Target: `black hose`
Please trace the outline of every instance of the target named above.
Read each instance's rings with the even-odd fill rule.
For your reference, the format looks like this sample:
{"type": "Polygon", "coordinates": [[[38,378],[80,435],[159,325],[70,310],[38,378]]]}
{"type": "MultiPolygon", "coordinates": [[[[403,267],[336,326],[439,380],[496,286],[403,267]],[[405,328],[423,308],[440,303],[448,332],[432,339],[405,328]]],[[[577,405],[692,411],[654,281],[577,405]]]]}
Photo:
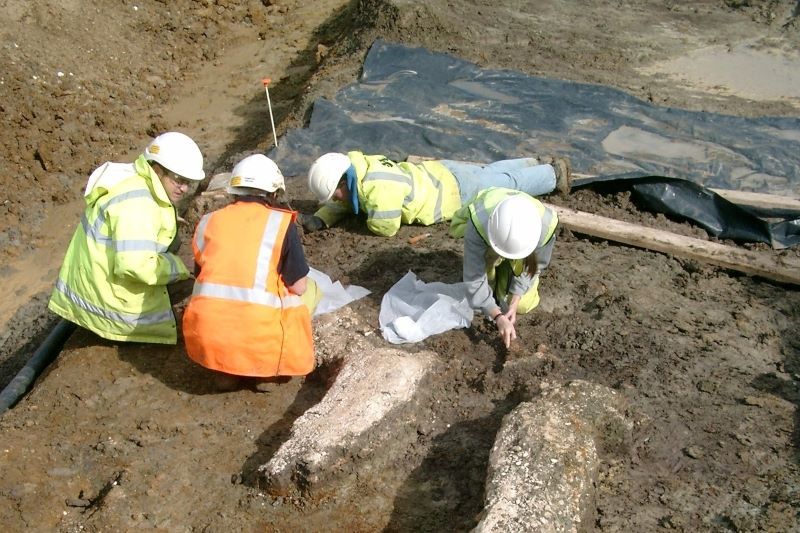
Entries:
{"type": "Polygon", "coordinates": [[[73,323],[62,318],[53,328],[45,339],[26,364],[0,393],[0,415],[4,414],[13,405],[27,392],[34,381],[48,364],[52,362],[59,353],[64,344],[77,326],[73,323]]]}

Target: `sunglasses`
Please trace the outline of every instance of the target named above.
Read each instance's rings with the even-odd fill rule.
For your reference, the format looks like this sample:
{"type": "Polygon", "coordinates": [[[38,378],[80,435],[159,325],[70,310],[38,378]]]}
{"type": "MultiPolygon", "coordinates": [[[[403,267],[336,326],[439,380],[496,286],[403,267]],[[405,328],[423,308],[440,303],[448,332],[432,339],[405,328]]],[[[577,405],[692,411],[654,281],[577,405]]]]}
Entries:
{"type": "Polygon", "coordinates": [[[192,185],[192,180],[187,179],[180,176],[172,171],[168,171],[167,175],[170,180],[178,186],[183,186],[188,187],[192,185]]]}

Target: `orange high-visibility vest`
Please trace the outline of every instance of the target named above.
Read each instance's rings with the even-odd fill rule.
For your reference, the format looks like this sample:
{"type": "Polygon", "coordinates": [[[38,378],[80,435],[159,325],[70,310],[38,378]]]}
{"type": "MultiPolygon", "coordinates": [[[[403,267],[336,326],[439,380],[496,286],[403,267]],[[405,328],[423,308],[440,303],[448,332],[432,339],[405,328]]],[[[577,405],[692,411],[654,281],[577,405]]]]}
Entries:
{"type": "Polygon", "coordinates": [[[306,375],[313,370],[315,362],[310,313],[300,297],[289,293],[277,269],[286,232],[296,213],[268,207],[257,202],[237,202],[203,217],[196,228],[193,243],[195,261],[202,268],[195,284],[192,297],[183,317],[183,330],[187,352],[190,358],[207,368],[237,375],[261,377],[306,375]]]}

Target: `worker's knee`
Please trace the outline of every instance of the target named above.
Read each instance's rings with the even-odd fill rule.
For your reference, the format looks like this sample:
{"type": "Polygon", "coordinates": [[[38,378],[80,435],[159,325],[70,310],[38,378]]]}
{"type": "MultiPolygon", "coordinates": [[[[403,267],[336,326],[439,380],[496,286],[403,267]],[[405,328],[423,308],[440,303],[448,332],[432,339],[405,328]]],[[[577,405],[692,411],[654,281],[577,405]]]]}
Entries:
{"type": "MultiPolygon", "coordinates": [[[[539,277],[536,276],[531,287],[520,299],[517,306],[517,314],[525,314],[531,311],[537,307],[540,301],[540,298],[538,290],[539,284],[539,277]]],[[[509,302],[512,295],[509,295],[509,302]]]]}
{"type": "Polygon", "coordinates": [[[540,300],[538,290],[531,290],[522,297],[519,302],[517,306],[517,314],[524,314],[528,313],[534,309],[538,306],[540,300]]]}

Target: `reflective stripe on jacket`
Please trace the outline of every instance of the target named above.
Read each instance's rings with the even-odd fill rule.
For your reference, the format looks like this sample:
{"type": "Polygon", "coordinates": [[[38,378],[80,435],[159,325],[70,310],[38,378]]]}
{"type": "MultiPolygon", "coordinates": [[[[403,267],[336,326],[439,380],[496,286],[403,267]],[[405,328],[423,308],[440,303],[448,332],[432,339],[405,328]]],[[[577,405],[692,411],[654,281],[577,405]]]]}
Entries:
{"type": "MultiPolygon", "coordinates": [[[[454,176],[438,161],[428,161],[418,164],[403,162],[397,163],[381,155],[366,155],[357,151],[352,151],[347,154],[356,171],[360,208],[367,213],[367,226],[373,233],[384,236],[393,236],[402,224],[412,224],[429,225],[449,220],[461,204],[458,185],[454,176]]],[[[330,202],[315,213],[330,227],[352,210],[338,202],[330,202]]]]}
{"type": "MultiPolygon", "coordinates": [[[[488,230],[489,218],[497,205],[508,196],[521,195],[529,201],[532,209],[542,218],[542,231],[534,251],[534,253],[550,241],[554,234],[558,224],[558,218],[554,211],[546,207],[538,200],[522,192],[510,189],[500,188],[488,188],[478,193],[472,201],[457,211],[452,219],[450,232],[451,236],[459,238],[464,236],[466,224],[471,220],[482,239],[489,247],[488,230]]],[[[523,271],[526,258],[514,260],[502,259],[510,264],[514,275],[519,276],[523,271]]],[[[495,264],[487,264],[487,270],[494,268],[495,264]]]]}
{"type": "Polygon", "coordinates": [[[315,361],[309,310],[299,296],[289,293],[278,271],[278,267],[287,229],[294,219],[294,213],[269,207],[256,202],[237,202],[203,217],[195,230],[193,245],[195,260],[200,269],[190,302],[184,314],[183,329],[188,357],[208,368],[236,375],[260,377],[305,375],[313,370],[315,361]]]}
{"type": "Polygon", "coordinates": [[[179,257],[167,251],[177,232],[175,211],[158,177],[142,155],[131,166],[132,176],[117,181],[108,188],[98,185],[85,197],[87,207],[70,243],[48,306],[55,313],[107,339],[125,341],[175,344],[177,339],[175,321],[166,287],[168,283],[189,278],[188,270],[179,257]]]}

